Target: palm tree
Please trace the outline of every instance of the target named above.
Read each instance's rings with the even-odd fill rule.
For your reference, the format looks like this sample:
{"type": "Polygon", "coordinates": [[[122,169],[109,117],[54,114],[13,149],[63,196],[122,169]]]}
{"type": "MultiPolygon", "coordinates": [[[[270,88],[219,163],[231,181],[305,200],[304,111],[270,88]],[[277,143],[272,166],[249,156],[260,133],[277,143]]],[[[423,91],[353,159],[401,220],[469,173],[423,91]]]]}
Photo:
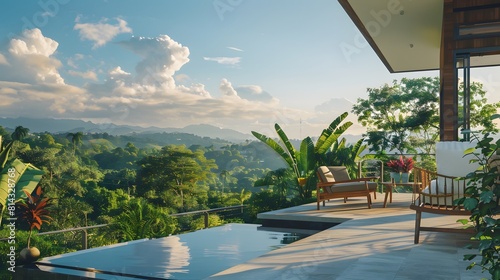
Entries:
{"type": "Polygon", "coordinates": [[[222,170],[219,175],[222,180],[222,194],[224,193],[224,189],[226,184],[226,179],[229,174],[230,173],[226,170],[222,170]]]}
{"type": "Polygon", "coordinates": [[[21,126],[17,126],[11,136],[12,139],[15,140],[21,141],[28,135],[29,131],[29,129],[21,126]]]}
{"type": "Polygon", "coordinates": [[[74,133],[69,133],[67,134],[67,138],[71,138],[71,141],[73,145],[73,150],[74,154],[76,151],[76,147],[82,144],[83,134],[82,132],[78,132],[74,133]]]}

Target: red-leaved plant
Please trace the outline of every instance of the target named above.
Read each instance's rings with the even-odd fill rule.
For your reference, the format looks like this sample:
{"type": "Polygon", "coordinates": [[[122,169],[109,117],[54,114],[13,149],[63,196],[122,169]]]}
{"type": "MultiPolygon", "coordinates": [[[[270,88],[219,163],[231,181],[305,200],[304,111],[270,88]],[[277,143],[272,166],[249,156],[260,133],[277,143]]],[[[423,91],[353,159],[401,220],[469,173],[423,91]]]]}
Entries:
{"type": "Polygon", "coordinates": [[[394,159],[389,161],[386,165],[395,172],[402,173],[406,173],[410,172],[413,168],[414,166],[414,162],[412,158],[411,157],[407,158],[407,157],[400,156],[399,159],[394,159]]]}
{"type": "Polygon", "coordinates": [[[47,208],[51,205],[51,199],[42,197],[43,192],[40,186],[37,186],[34,192],[34,196],[25,190],[24,191],[27,197],[27,198],[16,203],[17,217],[23,222],[27,223],[29,229],[29,233],[27,243],[27,248],[30,248],[30,242],[32,234],[33,229],[36,228],[40,230],[43,223],[50,223],[51,217],[49,216],[49,212],[47,208]]]}

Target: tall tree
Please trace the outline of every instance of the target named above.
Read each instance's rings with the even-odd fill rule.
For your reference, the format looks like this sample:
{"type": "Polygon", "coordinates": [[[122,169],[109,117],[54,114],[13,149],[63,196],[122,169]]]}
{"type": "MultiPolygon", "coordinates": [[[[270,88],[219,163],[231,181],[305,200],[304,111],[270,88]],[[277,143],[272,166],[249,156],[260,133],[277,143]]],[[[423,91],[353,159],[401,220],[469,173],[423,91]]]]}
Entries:
{"type": "Polygon", "coordinates": [[[29,131],[29,129],[22,126],[17,126],[11,136],[12,139],[15,140],[21,141],[28,135],[29,131]]]}
{"type": "Polygon", "coordinates": [[[69,133],[67,134],[67,138],[70,138],[73,146],[73,151],[75,154],[77,146],[80,146],[83,142],[83,133],[81,132],[78,132],[74,133],[69,133]]]}
{"type": "Polygon", "coordinates": [[[185,204],[187,196],[197,196],[201,193],[206,196],[207,188],[203,183],[209,180],[214,175],[213,170],[218,169],[214,161],[205,159],[203,152],[198,150],[194,152],[183,146],[170,145],[163,148],[156,154],[148,156],[139,161],[140,168],[137,174],[137,190],[140,195],[150,191],[156,192],[158,194],[164,191],[168,191],[176,196],[180,199],[179,209],[186,210],[190,206],[185,204]]]}
{"type": "MultiPolygon", "coordinates": [[[[416,152],[416,148],[425,149],[431,152],[429,149],[437,138],[439,126],[439,79],[435,76],[413,79],[404,78],[400,81],[394,80],[392,85],[385,84],[379,88],[368,88],[368,99],[359,98],[351,111],[356,114],[360,123],[367,128],[368,142],[372,151],[384,151],[389,150],[401,153],[411,153],[416,152]],[[418,142],[414,139],[426,139],[418,142]]],[[[485,97],[485,93],[480,83],[474,82],[471,86],[471,125],[477,127],[483,127],[490,130],[494,129],[490,118],[500,106],[500,102],[494,103],[488,103],[485,97]]],[[[459,89],[459,101],[463,100],[463,84],[459,89]]],[[[462,108],[462,102],[459,102],[459,118],[463,119],[462,108]]]]}

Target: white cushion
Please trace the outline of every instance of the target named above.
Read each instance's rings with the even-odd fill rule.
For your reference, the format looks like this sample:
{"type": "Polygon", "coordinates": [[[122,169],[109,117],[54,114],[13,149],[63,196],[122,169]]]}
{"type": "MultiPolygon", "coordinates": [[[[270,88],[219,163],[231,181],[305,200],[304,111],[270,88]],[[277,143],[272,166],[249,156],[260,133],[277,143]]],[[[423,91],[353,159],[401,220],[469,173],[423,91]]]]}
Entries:
{"type": "Polygon", "coordinates": [[[468,174],[474,171],[479,167],[479,163],[470,163],[470,160],[474,158],[472,155],[464,156],[464,151],[477,145],[473,142],[444,141],[443,141],[436,144],[436,153],[437,173],[444,175],[458,177],[464,177],[468,174]]]}
{"type": "Polygon", "coordinates": [[[464,186],[464,181],[462,180],[459,181],[448,178],[439,177],[438,180],[432,180],[430,186],[422,190],[422,193],[426,194],[437,195],[442,195],[439,197],[432,197],[432,199],[428,196],[421,196],[422,202],[426,204],[440,205],[453,206],[453,201],[463,197],[465,189],[464,186]],[[445,192],[445,185],[447,190],[445,192]]]}

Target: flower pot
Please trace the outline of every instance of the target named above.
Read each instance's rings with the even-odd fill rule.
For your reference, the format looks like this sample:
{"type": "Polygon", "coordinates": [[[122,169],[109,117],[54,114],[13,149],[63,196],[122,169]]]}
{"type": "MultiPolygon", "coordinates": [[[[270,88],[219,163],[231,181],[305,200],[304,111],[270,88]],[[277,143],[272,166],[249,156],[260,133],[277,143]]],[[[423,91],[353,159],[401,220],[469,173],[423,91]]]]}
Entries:
{"type": "Polygon", "coordinates": [[[408,183],[409,181],[409,173],[401,173],[401,183],[408,183]]]}
{"type": "Polygon", "coordinates": [[[40,251],[35,247],[31,247],[29,248],[25,248],[21,250],[20,254],[20,258],[23,262],[27,263],[31,263],[36,261],[40,256],[40,251]]]}
{"type": "Polygon", "coordinates": [[[299,179],[298,177],[298,182],[301,187],[305,186],[307,182],[307,178],[301,177],[299,179]]]}
{"type": "Polygon", "coordinates": [[[401,173],[397,172],[391,172],[390,174],[391,180],[392,180],[396,183],[402,182],[401,181],[401,173]]]}

